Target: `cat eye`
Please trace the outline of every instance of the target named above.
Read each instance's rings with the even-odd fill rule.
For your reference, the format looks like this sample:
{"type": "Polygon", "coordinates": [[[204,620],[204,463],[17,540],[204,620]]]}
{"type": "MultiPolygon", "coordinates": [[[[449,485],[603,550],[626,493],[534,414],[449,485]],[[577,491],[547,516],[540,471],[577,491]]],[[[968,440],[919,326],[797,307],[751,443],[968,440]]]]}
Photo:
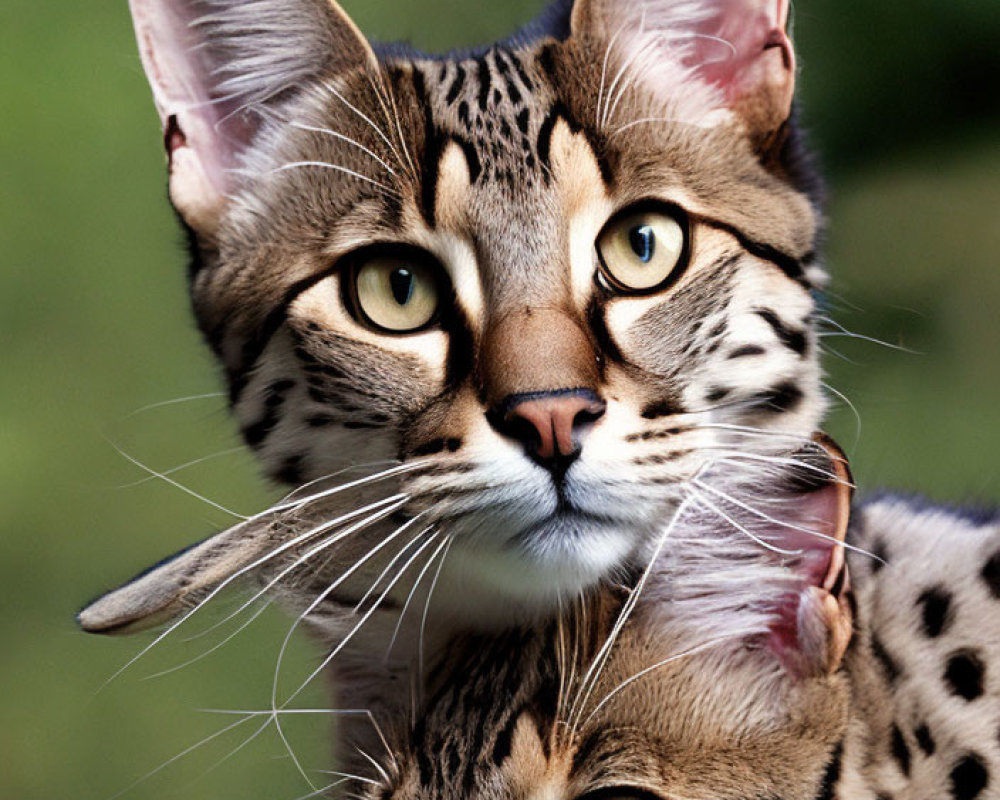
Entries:
{"type": "Polygon", "coordinates": [[[597,239],[597,251],[601,267],[601,276],[612,289],[631,294],[643,294],[664,289],[680,276],[687,261],[688,238],[686,221],[679,212],[657,207],[628,210],[612,219],[597,239]]]}
{"type": "Polygon", "coordinates": [[[351,304],[361,321],[381,331],[400,334],[416,332],[430,326],[437,318],[442,295],[442,270],[431,257],[417,251],[371,253],[353,264],[348,280],[351,304]]]}

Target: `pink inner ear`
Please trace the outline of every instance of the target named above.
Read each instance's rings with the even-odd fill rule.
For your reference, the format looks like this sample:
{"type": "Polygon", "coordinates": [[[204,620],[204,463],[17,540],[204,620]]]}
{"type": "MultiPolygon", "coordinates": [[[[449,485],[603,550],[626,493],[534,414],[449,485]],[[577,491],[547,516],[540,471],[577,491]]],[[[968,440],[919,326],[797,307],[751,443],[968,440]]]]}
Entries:
{"type": "Polygon", "coordinates": [[[845,523],[845,487],[833,484],[795,499],[790,521],[795,527],[772,526],[761,536],[771,545],[797,554],[787,556],[786,564],[799,579],[794,589],[776,598],[775,611],[776,615],[766,644],[791,673],[799,675],[815,673],[829,663],[832,642],[840,631],[832,631],[829,626],[837,621],[830,618],[826,604],[831,596],[839,603],[846,578],[843,548],[839,543],[845,523]]]}
{"type": "Polygon", "coordinates": [[[734,101],[743,95],[753,92],[758,85],[767,80],[767,66],[764,62],[765,51],[779,49],[782,55],[782,68],[790,74],[794,71],[794,57],[791,43],[785,31],[789,8],[788,0],[708,0],[704,3],[708,15],[693,26],[695,37],[685,64],[694,69],[709,82],[723,89],[729,101],[734,101]]]}
{"type": "Polygon", "coordinates": [[[794,499],[795,507],[788,526],[774,525],[763,535],[767,542],[785,551],[799,551],[801,555],[789,556],[792,567],[806,585],[820,586],[826,578],[837,543],[836,539],[841,523],[841,488],[834,484],[794,499]]]}

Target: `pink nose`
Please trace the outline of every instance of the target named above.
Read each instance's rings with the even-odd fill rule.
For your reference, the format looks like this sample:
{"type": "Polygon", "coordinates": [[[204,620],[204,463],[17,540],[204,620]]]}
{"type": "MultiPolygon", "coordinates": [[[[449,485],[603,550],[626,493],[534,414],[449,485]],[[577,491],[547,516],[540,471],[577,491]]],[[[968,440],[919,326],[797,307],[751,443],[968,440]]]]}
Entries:
{"type": "Polygon", "coordinates": [[[582,429],[602,416],[607,406],[590,391],[581,391],[570,393],[544,393],[524,395],[522,400],[515,399],[504,417],[506,432],[533,447],[535,456],[544,460],[551,460],[574,455],[579,452],[582,429]]]}

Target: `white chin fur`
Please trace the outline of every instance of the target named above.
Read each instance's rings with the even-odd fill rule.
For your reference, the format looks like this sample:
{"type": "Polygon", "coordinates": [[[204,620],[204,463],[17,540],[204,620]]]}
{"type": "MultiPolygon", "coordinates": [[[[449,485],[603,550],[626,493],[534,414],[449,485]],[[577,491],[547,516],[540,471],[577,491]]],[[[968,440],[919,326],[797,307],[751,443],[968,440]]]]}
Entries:
{"type": "Polygon", "coordinates": [[[518,541],[490,545],[456,538],[440,593],[452,595],[445,605],[460,616],[470,616],[468,622],[482,624],[495,614],[509,619],[512,608],[518,616],[550,611],[560,600],[570,600],[621,568],[635,549],[639,531],[623,526],[590,520],[557,517],[551,522],[520,537],[518,541]]]}

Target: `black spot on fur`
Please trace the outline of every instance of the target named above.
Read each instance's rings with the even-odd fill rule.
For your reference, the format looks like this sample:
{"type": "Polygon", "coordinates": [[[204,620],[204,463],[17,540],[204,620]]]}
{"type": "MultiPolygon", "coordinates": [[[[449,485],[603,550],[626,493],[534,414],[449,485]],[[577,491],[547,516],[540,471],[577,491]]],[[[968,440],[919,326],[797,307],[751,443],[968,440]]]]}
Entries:
{"type": "Polygon", "coordinates": [[[519,721],[519,713],[513,713],[507,723],[499,732],[494,743],[490,757],[493,764],[498,766],[502,764],[511,753],[512,741],[515,728],[519,721]]]}
{"type": "Polygon", "coordinates": [[[755,312],[772,328],[780,342],[786,347],[801,356],[805,354],[808,342],[804,332],[790,327],[783,323],[776,313],[769,309],[759,309],[755,312]]]}
{"type": "Polygon", "coordinates": [[[462,149],[468,165],[470,181],[473,185],[477,182],[482,174],[482,165],[475,147],[470,141],[456,137],[452,138],[462,149]]]}
{"type": "Polygon", "coordinates": [[[891,748],[892,754],[904,776],[909,777],[911,764],[911,753],[901,731],[897,725],[893,723],[891,735],[891,748]]]}
{"type": "Polygon", "coordinates": [[[527,135],[530,118],[530,110],[526,108],[517,114],[516,123],[519,130],[523,135],[527,135]]]}
{"type": "Polygon", "coordinates": [[[933,755],[936,749],[936,743],[931,734],[927,724],[923,724],[914,730],[914,735],[919,746],[924,753],[928,756],[933,755]]]}
{"type": "Polygon", "coordinates": [[[287,457],[282,463],[280,467],[275,474],[276,478],[287,484],[300,484],[303,479],[303,456],[300,454],[287,457]]]}
{"type": "Polygon", "coordinates": [[[785,413],[794,409],[801,401],[803,397],[803,391],[792,382],[784,382],[766,391],[757,395],[755,405],[760,408],[777,413],[785,413]]]}
{"type": "Polygon", "coordinates": [[[982,758],[975,754],[967,754],[957,761],[950,773],[951,793],[954,800],[973,800],[978,797],[989,781],[989,774],[982,758]]]}
{"type": "Polygon", "coordinates": [[[677,401],[671,398],[665,398],[648,405],[644,408],[641,414],[642,418],[650,420],[683,413],[683,409],[677,401]]]}
{"type": "Polygon", "coordinates": [[[952,597],[950,592],[939,585],[926,590],[918,597],[917,604],[921,609],[921,617],[922,629],[926,636],[933,638],[940,636],[951,625],[952,615],[950,614],[952,597]]]}
{"type": "Polygon", "coordinates": [[[871,641],[872,653],[882,666],[886,675],[890,682],[895,682],[901,673],[900,669],[896,662],[888,652],[878,637],[873,636],[871,641]]]}
{"type": "Polygon", "coordinates": [[[736,359],[753,356],[764,355],[766,352],[765,348],[755,345],[747,345],[738,348],[729,353],[727,358],[732,359],[736,359]]]}
{"type": "Polygon", "coordinates": [[[416,447],[413,452],[415,456],[426,456],[439,454],[445,450],[446,444],[446,440],[442,438],[430,441],[416,447]]]}
{"type": "Polygon", "coordinates": [[[706,395],[706,401],[710,403],[716,403],[726,398],[730,393],[730,389],[722,387],[717,387],[710,390],[706,395]]]}
{"type": "Polygon", "coordinates": [[[985,664],[974,651],[963,651],[954,654],[949,658],[944,675],[944,679],[952,693],[966,700],[971,701],[981,696],[984,690],[984,684],[985,664]]]}
{"type": "Polygon", "coordinates": [[[281,409],[286,399],[287,393],[295,386],[295,382],[290,380],[281,380],[270,384],[265,391],[264,398],[264,411],[260,418],[255,422],[243,428],[242,433],[248,445],[253,448],[258,447],[265,440],[278,424],[281,409]]]}
{"type": "Polygon", "coordinates": [[[884,540],[877,539],[873,541],[870,552],[876,557],[871,560],[871,570],[873,574],[879,572],[889,560],[889,558],[884,540]]]}
{"type": "Polygon", "coordinates": [[[1000,552],[996,552],[985,564],[981,572],[981,576],[992,595],[995,599],[1000,599],[1000,552]]]}

